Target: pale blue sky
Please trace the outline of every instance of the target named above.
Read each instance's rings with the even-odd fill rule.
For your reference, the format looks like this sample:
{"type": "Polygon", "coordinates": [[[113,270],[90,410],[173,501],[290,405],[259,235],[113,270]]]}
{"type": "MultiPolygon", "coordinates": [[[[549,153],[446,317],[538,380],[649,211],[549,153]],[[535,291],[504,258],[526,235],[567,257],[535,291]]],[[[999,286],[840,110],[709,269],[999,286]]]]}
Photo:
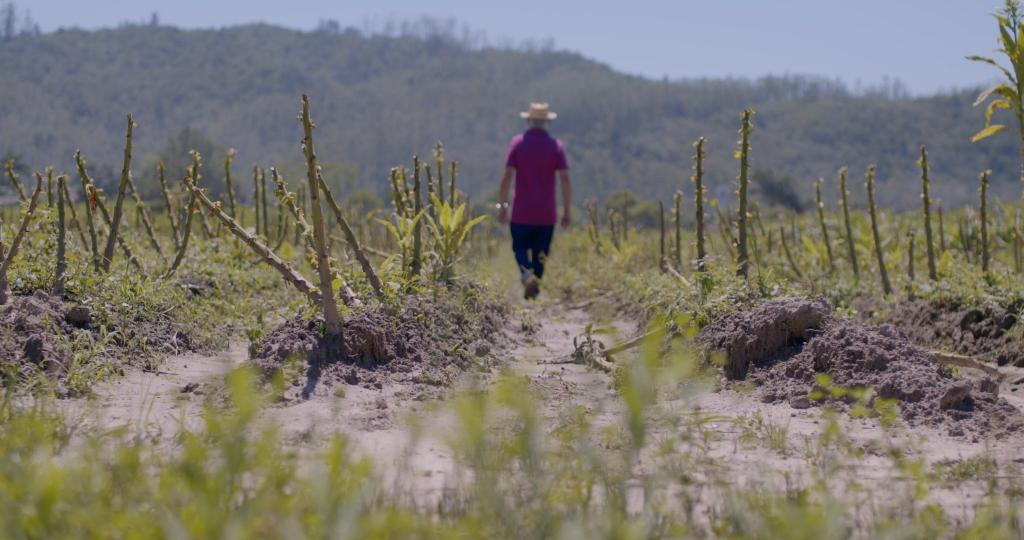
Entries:
{"type": "Polygon", "coordinates": [[[622,71],[653,77],[712,77],[796,73],[839,77],[850,84],[876,84],[886,76],[901,78],[914,93],[923,94],[989,82],[995,78],[991,71],[962,59],[966,54],[989,54],[995,46],[995,23],[989,14],[1002,3],[997,0],[639,0],[627,2],[601,2],[594,0],[521,0],[498,2],[475,0],[378,0],[366,2],[317,0],[266,1],[262,0],[133,0],[129,2],[102,0],[15,0],[20,9],[28,8],[44,31],[71,26],[90,28],[113,26],[123,21],[143,21],[156,11],[162,23],[188,27],[218,27],[250,22],[264,22],[302,29],[312,29],[321,18],[337,19],[343,26],[361,26],[373,21],[416,18],[422,15],[455,19],[496,39],[503,37],[517,41],[553,39],[557,49],[574,50],[622,71]]]}

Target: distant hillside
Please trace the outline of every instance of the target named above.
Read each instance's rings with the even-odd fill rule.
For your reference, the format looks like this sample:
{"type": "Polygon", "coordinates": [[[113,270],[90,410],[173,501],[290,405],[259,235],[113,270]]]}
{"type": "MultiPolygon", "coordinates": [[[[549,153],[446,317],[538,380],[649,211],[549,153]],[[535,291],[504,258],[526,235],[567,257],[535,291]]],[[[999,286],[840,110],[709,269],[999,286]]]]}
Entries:
{"type": "MultiPolygon", "coordinates": [[[[0,41],[0,154],[15,153],[32,169],[51,164],[71,171],[73,150],[81,148],[101,178],[111,179],[120,162],[126,112],[136,117],[136,175],[144,184],[157,154],[172,152],[178,166],[188,158],[181,154],[194,139],[217,148],[237,148],[236,173],[243,176],[251,164],[285,164],[295,170],[300,156],[299,95],[306,91],[312,98],[319,154],[324,161],[351,165],[344,187],[382,192],[388,167],[407,162],[414,151],[426,156],[439,138],[460,163],[464,187],[478,200],[493,195],[507,141],[522,125],[516,114],[531,100],[548,100],[561,116],[552,129],[567,145],[578,194],[602,197],[625,187],[644,197],[668,198],[675,189],[689,189],[692,143],[699,135],[709,138],[708,177],[714,193],[728,198],[738,167],[732,157],[741,110],[748,105],[756,108],[753,167],[793,178],[799,195],[806,198],[810,181],[822,175],[833,184],[836,168],[848,164],[857,197],[866,165],[877,162],[883,201],[900,207],[917,204],[917,150],[923,142],[929,147],[937,194],[951,204],[974,199],[976,174],[985,167],[995,170],[995,192],[1008,197],[1019,193],[1012,136],[972,145],[968,138],[982,124],[982,111],[972,107],[974,91],[912,100],[880,95],[855,96],[836,83],[813,78],[781,77],[756,81],[728,80],[656,81],[625,75],[576,54],[468,48],[453,39],[367,36],[355,31],[300,32],[262,24],[214,30],[186,30],[154,26],[131,26],[99,31],[65,31],[0,41]]],[[[207,160],[207,183],[212,186],[222,176],[217,150],[207,160]]]]}

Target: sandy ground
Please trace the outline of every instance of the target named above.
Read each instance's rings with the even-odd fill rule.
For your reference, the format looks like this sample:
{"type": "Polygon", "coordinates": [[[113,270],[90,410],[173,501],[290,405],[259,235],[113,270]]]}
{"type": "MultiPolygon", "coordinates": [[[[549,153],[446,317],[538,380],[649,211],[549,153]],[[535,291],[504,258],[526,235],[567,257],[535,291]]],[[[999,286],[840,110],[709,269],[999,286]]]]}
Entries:
{"type": "Polygon", "coordinates": [[[122,377],[95,385],[89,398],[61,401],[65,413],[80,418],[79,431],[97,430],[101,432],[125,428],[132,436],[149,438],[155,440],[173,440],[182,429],[197,430],[203,428],[204,397],[224,387],[224,375],[247,359],[246,346],[235,342],[223,353],[208,356],[190,353],[170,357],[162,363],[158,371],[130,370],[122,377]]]}
{"type": "MultiPolygon", "coordinates": [[[[292,391],[285,399],[266,408],[263,417],[280,425],[284,445],[313,456],[324,448],[334,433],[347,436],[357,454],[372,458],[388,481],[415,503],[429,506],[437,502],[460,478],[447,443],[457,424],[442,400],[423,400],[413,389],[394,384],[376,391],[347,385],[330,392],[309,392],[307,400],[292,391]]],[[[687,399],[660,403],[658,409],[664,417],[684,418],[695,413],[706,417],[702,429],[707,455],[719,472],[736,486],[772,485],[780,488],[807,479],[818,464],[807,459],[803,442],[815,440],[824,425],[821,408],[795,410],[787,404],[764,404],[750,391],[709,389],[687,399]],[[788,442],[784,450],[764,444],[743,444],[737,419],[759,415],[766,424],[785,429],[788,442]]],[[[238,343],[222,354],[211,356],[185,355],[170,358],[158,372],[131,372],[121,379],[98,385],[89,399],[65,400],[66,412],[79,416],[81,429],[110,430],[121,426],[136,435],[170,443],[182,428],[201,429],[204,405],[223,383],[223,375],[246,360],[245,348],[238,343]]],[[[609,374],[566,361],[573,349],[573,338],[582,334],[593,318],[584,310],[553,302],[521,308],[510,320],[507,331],[518,345],[503,354],[505,361],[497,363],[527,378],[541,398],[544,415],[552,422],[572,407],[585,406],[597,426],[622,424],[621,408],[609,374]],[[524,332],[524,320],[537,322],[533,331],[524,332]]],[[[864,449],[864,457],[854,464],[842,464],[839,471],[882,486],[907,481],[894,471],[884,451],[894,443],[905,447],[930,464],[984,456],[1018,468],[1024,461],[1020,453],[1024,436],[974,443],[949,437],[938,431],[904,429],[891,438],[874,420],[840,417],[841,429],[852,445],[864,449]]],[[[974,503],[985,490],[982,481],[957,483],[930,494],[955,519],[969,520],[974,503]]],[[[594,336],[609,346],[638,333],[633,324],[620,322],[594,324],[603,330],[594,336]]],[[[653,447],[666,438],[678,440],[678,423],[655,422],[653,447]]],[[[452,391],[483,387],[494,375],[470,375],[452,391]]],[[[1024,396],[1007,385],[1000,393],[1024,410],[1024,396]]],[[[1020,380],[1022,370],[1006,380],[1020,380]]],[[[629,361],[628,354],[617,360],[629,361]]]]}

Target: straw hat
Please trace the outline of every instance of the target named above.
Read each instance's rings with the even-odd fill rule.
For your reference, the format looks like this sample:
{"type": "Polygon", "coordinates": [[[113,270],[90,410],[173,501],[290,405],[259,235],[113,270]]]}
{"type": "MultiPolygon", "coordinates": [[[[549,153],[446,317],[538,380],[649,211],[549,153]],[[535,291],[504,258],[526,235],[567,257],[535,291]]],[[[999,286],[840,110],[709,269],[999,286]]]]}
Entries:
{"type": "Polygon", "coordinates": [[[553,120],[557,118],[557,114],[549,110],[549,103],[535,102],[530,104],[528,112],[521,112],[520,117],[524,119],[553,120]]]}

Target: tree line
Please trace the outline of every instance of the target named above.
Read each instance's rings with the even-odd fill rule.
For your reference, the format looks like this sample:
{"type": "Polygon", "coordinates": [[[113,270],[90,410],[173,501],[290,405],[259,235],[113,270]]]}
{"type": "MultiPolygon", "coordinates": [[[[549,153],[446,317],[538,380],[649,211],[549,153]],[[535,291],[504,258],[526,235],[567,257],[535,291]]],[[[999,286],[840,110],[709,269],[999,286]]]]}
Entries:
{"type": "MultiPolygon", "coordinates": [[[[925,143],[932,151],[935,196],[951,207],[974,199],[977,170],[992,169],[992,195],[1007,198],[1018,194],[1015,143],[1002,137],[971,144],[985,111],[972,107],[977,89],[910,98],[897,81],[857,92],[838,81],[810,76],[775,76],[756,79],[654,80],[622,74],[580,55],[544,47],[511,49],[483,44],[456,26],[437,24],[423,30],[359,31],[327,20],[309,33],[261,24],[191,31],[151,23],[93,31],[66,29],[44,34],[22,33],[0,43],[0,67],[6,75],[0,93],[0,154],[16,159],[25,170],[40,170],[48,165],[71,171],[76,149],[91,157],[99,185],[116,182],[120,120],[129,110],[136,117],[140,192],[156,196],[155,166],[161,159],[180,176],[190,162],[187,147],[203,145],[210,160],[234,147],[240,167],[291,162],[298,133],[285,116],[294,95],[306,92],[321,102],[321,117],[330,121],[319,136],[322,160],[341,171],[331,188],[371,192],[385,201],[388,167],[414,153],[426,154],[440,139],[459,162],[465,191],[477,201],[493,196],[508,139],[523,127],[517,115],[529,100],[549,100],[561,116],[552,129],[566,144],[581,198],[602,197],[627,189],[639,197],[669,199],[677,189],[687,190],[688,140],[707,137],[706,180],[710,196],[729,201],[736,184],[733,157],[736,115],[750,105],[759,111],[759,138],[751,156],[754,189],[790,208],[807,207],[814,182],[842,167],[877,163],[879,203],[904,208],[918,203],[913,191],[899,187],[916,181],[916,148],[925,143]]],[[[822,186],[828,198],[838,195],[833,181],[822,186]]],[[[212,170],[209,187],[222,185],[212,170]]]]}

